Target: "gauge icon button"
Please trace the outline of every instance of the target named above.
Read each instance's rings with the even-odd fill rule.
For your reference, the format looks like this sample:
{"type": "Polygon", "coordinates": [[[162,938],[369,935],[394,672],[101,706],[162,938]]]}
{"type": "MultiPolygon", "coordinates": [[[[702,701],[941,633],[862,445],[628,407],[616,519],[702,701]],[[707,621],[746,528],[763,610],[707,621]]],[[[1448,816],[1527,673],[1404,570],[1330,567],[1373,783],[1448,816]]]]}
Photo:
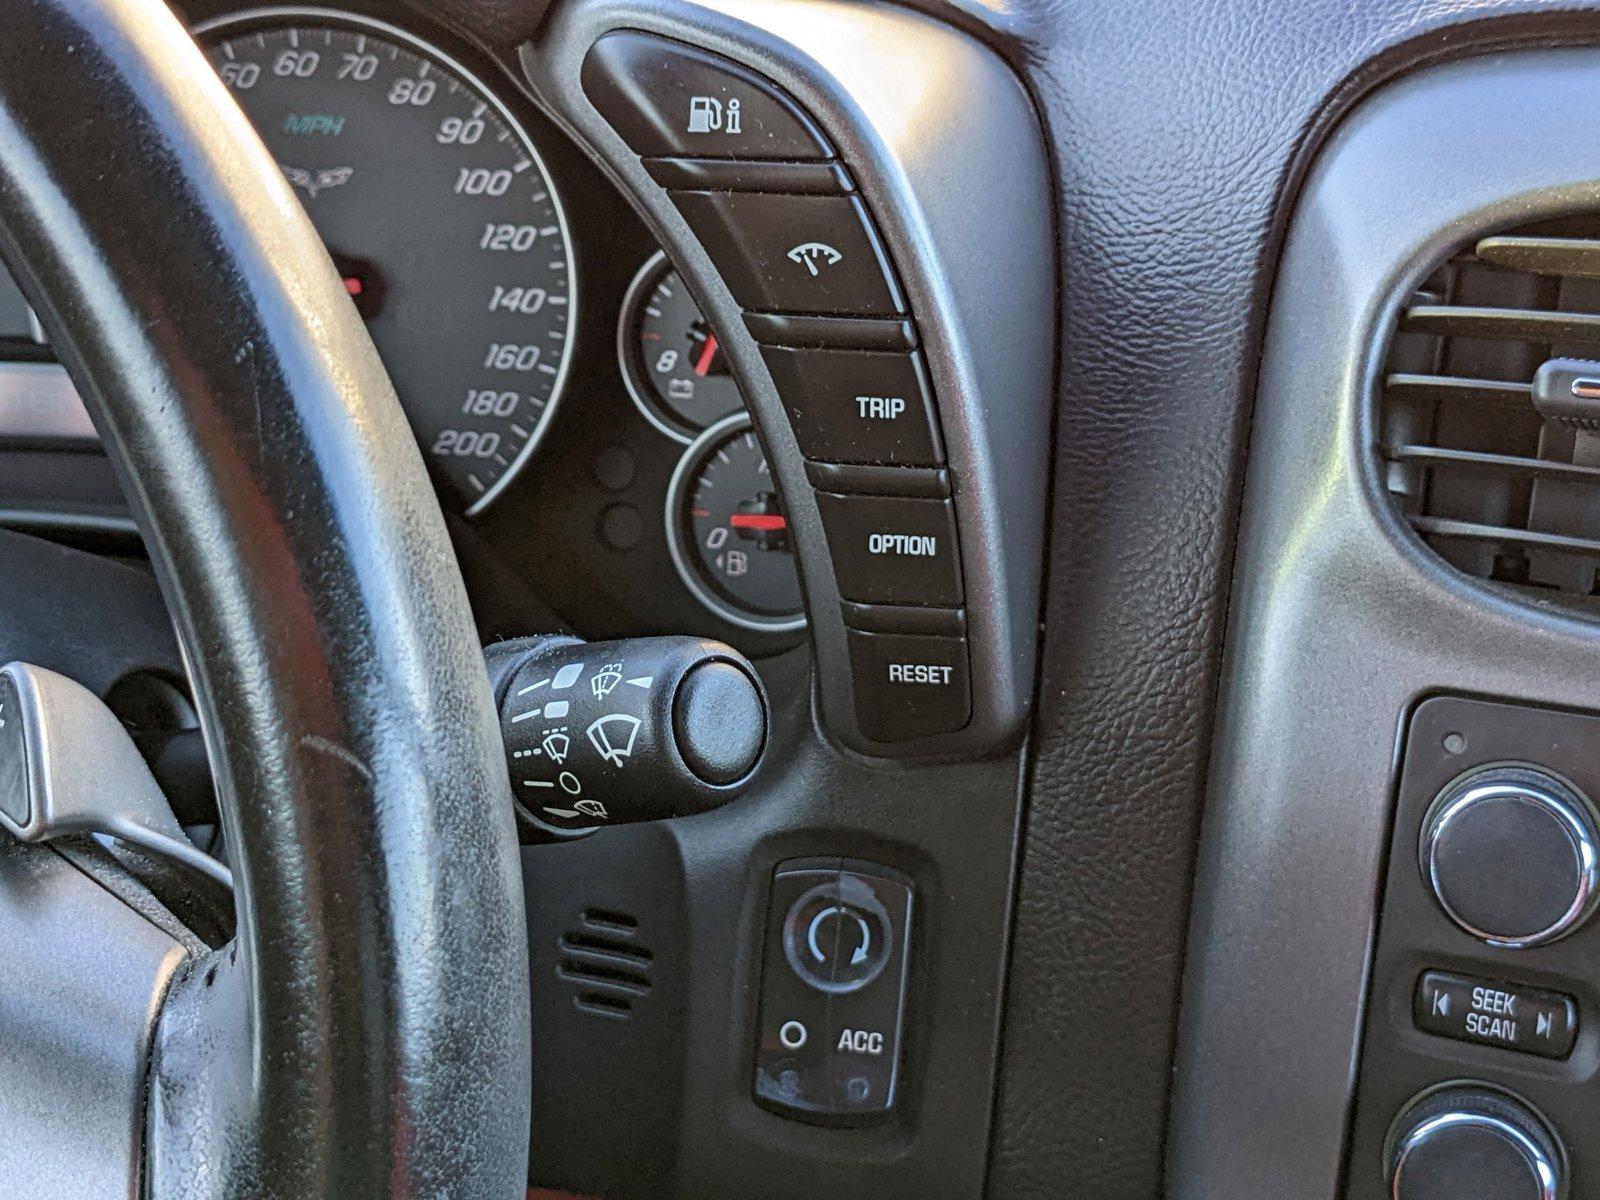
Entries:
{"type": "Polygon", "coordinates": [[[747,414],[739,412],[710,427],[685,451],[669,485],[665,517],[670,551],[685,585],[707,608],[730,623],[747,629],[774,632],[797,630],[805,625],[802,593],[788,521],[779,502],[767,460],[747,414]]]}

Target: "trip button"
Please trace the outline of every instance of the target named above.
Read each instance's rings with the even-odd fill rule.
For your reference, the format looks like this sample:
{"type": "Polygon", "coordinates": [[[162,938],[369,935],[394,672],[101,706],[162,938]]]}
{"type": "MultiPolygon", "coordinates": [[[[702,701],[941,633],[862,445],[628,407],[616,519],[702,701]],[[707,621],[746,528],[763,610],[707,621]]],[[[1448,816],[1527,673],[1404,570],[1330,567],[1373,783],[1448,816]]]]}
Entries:
{"type": "Polygon", "coordinates": [[[681,156],[718,158],[815,159],[829,157],[833,150],[811,120],[792,102],[767,81],[728,60],[658,37],[634,31],[617,31],[601,37],[585,57],[580,79],[586,96],[636,153],[642,156],[681,156]]]}
{"type": "Polygon", "coordinates": [[[954,512],[951,501],[817,492],[817,498],[842,599],[871,603],[914,604],[953,607],[961,603],[963,593],[957,548],[954,512]]]}
{"type": "Polygon", "coordinates": [[[872,632],[847,628],[858,724],[865,735],[879,742],[896,742],[958,731],[970,723],[971,709],[968,650],[966,638],[872,632]]]}
{"type": "Polygon", "coordinates": [[[669,193],[738,302],[747,309],[835,315],[882,316],[903,313],[903,301],[863,205],[856,197],[686,191],[669,193]]]}
{"type": "Polygon", "coordinates": [[[1578,1031],[1578,1008],[1571,996],[1506,983],[1430,970],[1420,977],[1414,999],[1414,1021],[1422,1031],[1444,1037],[1557,1059],[1570,1055],[1578,1031]]]}
{"type": "Polygon", "coordinates": [[[945,461],[926,372],[918,354],[767,347],[761,349],[804,456],[826,462],[931,466],[945,461]]]}

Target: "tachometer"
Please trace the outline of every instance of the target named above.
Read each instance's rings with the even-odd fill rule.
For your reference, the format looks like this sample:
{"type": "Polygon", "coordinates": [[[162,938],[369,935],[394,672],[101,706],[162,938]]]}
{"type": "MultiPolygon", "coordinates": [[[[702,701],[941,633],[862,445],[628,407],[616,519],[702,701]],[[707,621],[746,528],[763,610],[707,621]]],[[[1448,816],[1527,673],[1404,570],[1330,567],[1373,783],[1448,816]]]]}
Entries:
{"type": "Polygon", "coordinates": [[[469,514],[488,504],[523,466],[543,435],[567,375],[576,297],[572,252],[558,195],[526,131],[485,85],[456,60],[402,30],[367,18],[318,9],[270,9],[222,19],[199,28],[212,61],[268,146],[322,236],[373,338],[442,491],[469,514]]]}

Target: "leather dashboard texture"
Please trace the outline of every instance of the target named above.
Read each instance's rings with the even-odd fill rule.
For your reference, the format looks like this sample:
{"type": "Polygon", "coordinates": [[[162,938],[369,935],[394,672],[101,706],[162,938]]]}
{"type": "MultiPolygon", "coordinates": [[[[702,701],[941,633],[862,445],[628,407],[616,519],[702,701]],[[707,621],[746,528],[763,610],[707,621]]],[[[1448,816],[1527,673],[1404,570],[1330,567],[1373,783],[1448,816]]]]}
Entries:
{"type": "MultiPolygon", "coordinates": [[[[1059,1197],[1147,1200],[1159,1195],[1182,961],[1257,360],[1284,222],[1306,163],[1336,120],[1374,86],[1425,63],[1507,47],[1600,41],[1600,3],[1476,0],[948,0],[906,0],[991,40],[1028,80],[1050,134],[1057,175],[1063,279],[1057,453],[1044,647],[989,1192],[1001,1200],[1059,1197]]],[[[504,0],[451,0],[453,17],[479,37],[518,38],[534,27],[545,4],[504,0]]]]}

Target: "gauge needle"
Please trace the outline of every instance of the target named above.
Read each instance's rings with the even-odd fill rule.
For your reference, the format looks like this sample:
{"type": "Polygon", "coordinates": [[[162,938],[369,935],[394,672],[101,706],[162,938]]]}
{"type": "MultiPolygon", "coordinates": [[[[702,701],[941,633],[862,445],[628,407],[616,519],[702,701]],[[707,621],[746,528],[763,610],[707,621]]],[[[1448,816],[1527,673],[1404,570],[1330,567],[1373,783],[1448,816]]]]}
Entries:
{"type": "Polygon", "coordinates": [[[779,514],[759,514],[735,513],[729,517],[729,523],[732,527],[762,531],[777,531],[786,529],[787,523],[785,517],[779,514]]]}
{"type": "Polygon", "coordinates": [[[708,373],[715,355],[718,348],[718,342],[715,335],[708,333],[701,352],[693,367],[694,373],[698,376],[705,377],[708,373]]]}

